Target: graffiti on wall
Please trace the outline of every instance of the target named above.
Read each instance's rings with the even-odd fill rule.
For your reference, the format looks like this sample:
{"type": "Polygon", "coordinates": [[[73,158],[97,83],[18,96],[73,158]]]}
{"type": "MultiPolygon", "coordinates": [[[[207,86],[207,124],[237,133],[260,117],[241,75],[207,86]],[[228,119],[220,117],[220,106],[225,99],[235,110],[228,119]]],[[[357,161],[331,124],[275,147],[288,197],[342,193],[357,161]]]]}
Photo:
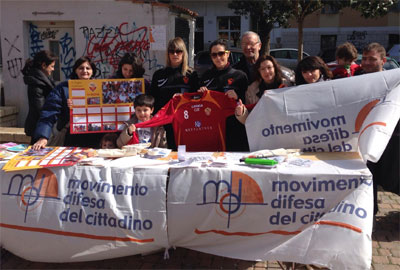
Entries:
{"type": "Polygon", "coordinates": [[[20,75],[22,67],[23,62],[21,57],[16,57],[6,61],[7,65],[7,69],[11,78],[15,79],[20,75]]]}
{"type": "Polygon", "coordinates": [[[149,29],[145,26],[137,27],[135,23],[122,22],[119,26],[110,26],[104,25],[101,27],[93,27],[83,26],[79,28],[81,31],[86,41],[84,54],[90,57],[95,63],[98,70],[96,77],[100,77],[104,78],[109,77],[117,70],[119,61],[126,52],[133,52],[144,62],[144,66],[148,71],[162,67],[157,63],[157,59],[155,57],[151,58],[149,53],[150,47],[150,42],[148,36],[149,29]]]}
{"type": "Polygon", "coordinates": [[[61,47],[60,60],[60,64],[61,70],[66,78],[67,78],[71,75],[73,66],[75,61],[76,51],[73,44],[73,40],[71,36],[70,37],[67,31],[62,38],[61,36],[59,43],[61,47]]]}
{"type": "Polygon", "coordinates": [[[36,53],[47,48],[44,41],[47,40],[59,40],[59,48],[60,50],[58,55],[59,59],[60,67],[61,72],[63,73],[65,78],[69,78],[70,74],[72,73],[72,69],[75,59],[76,54],[76,50],[74,46],[74,41],[72,36],[68,32],[68,31],[61,33],[59,29],[47,28],[41,32],[38,27],[38,26],[31,22],[29,25],[29,39],[30,48],[29,46],[30,53],[30,57],[34,57],[36,53]]]}
{"type": "Polygon", "coordinates": [[[367,31],[353,31],[352,33],[347,35],[347,40],[353,44],[358,50],[362,50],[362,48],[366,46],[368,42],[367,39],[367,31]]]}
{"type": "Polygon", "coordinates": [[[16,36],[11,42],[8,38],[4,37],[5,44],[9,45],[8,46],[7,56],[6,63],[8,72],[11,78],[16,79],[20,74],[22,67],[23,63],[21,55],[21,51],[16,45],[17,40],[18,42],[19,36],[20,35],[16,35],[16,36]]]}
{"type": "Polygon", "coordinates": [[[36,53],[44,49],[43,41],[41,38],[40,32],[38,31],[38,27],[32,23],[30,23],[29,26],[30,49],[30,57],[34,57],[36,53]]]}
{"type": "Polygon", "coordinates": [[[46,30],[40,33],[40,39],[43,40],[50,39],[54,39],[56,38],[56,34],[60,31],[57,29],[53,29],[55,30],[48,28],[46,30]]]}

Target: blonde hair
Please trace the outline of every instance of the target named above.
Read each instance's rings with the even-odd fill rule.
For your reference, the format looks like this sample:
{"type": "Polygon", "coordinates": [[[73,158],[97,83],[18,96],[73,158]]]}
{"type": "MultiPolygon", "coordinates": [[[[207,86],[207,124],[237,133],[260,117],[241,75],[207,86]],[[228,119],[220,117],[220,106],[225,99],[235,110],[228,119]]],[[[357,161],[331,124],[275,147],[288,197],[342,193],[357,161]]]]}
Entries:
{"type": "Polygon", "coordinates": [[[182,65],[181,74],[185,76],[188,71],[191,71],[191,69],[188,65],[188,54],[185,43],[184,42],[182,38],[178,37],[176,37],[168,42],[167,50],[166,54],[167,54],[166,60],[167,58],[167,66],[170,67],[171,67],[171,62],[169,56],[169,51],[172,50],[182,50],[183,54],[182,55],[182,65]]]}

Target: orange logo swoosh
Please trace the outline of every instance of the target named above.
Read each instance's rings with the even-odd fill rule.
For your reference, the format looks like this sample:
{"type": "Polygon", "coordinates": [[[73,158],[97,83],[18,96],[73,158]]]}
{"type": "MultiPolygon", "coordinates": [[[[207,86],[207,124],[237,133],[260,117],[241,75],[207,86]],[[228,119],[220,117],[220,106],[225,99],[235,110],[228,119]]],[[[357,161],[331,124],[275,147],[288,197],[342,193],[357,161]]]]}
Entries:
{"type": "Polygon", "coordinates": [[[355,125],[355,132],[359,132],[363,123],[365,120],[367,116],[372,109],[380,100],[378,99],[370,102],[363,107],[358,114],[356,118],[355,125]]]}

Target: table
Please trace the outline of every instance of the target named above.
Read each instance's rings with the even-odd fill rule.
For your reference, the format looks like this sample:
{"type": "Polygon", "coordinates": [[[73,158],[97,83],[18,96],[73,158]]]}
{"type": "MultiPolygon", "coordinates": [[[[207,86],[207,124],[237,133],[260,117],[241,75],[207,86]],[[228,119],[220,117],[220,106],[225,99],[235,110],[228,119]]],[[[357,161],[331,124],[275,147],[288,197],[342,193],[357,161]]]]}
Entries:
{"type": "Polygon", "coordinates": [[[164,165],[139,167],[107,167],[103,168],[75,166],[66,168],[46,169],[8,173],[1,172],[1,189],[0,242],[6,249],[23,258],[35,261],[58,262],[96,260],[143,253],[174,246],[187,248],[217,255],[247,260],[274,260],[323,265],[332,269],[367,269],[371,266],[372,250],[371,234],[373,210],[372,179],[370,173],[360,158],[354,153],[320,153],[301,157],[308,159],[296,159],[272,169],[262,169],[233,164],[226,168],[182,168],[164,165]]]}

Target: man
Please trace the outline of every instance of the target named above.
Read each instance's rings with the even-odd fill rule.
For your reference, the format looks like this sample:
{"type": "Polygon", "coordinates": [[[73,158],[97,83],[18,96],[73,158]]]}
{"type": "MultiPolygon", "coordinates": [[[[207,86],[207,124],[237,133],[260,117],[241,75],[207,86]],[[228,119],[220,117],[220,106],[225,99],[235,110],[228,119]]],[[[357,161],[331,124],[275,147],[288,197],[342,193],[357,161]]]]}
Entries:
{"type": "MultiPolygon", "coordinates": [[[[373,175],[374,201],[374,216],[378,212],[377,189],[377,185],[382,186],[385,190],[400,194],[399,181],[400,177],[399,156],[400,141],[399,136],[399,121],[387,146],[379,161],[375,163],[368,161],[367,165],[373,175]]],[[[357,75],[383,71],[384,71],[383,65],[386,61],[386,52],[383,46],[378,43],[369,43],[363,50],[361,65],[362,70],[354,75],[357,75]]]]}
{"type": "Polygon", "coordinates": [[[355,75],[357,75],[375,72],[384,71],[383,66],[386,61],[386,51],[384,47],[378,43],[371,43],[364,47],[362,57],[361,65],[361,69],[360,71],[355,73],[355,75]]]}
{"type": "Polygon", "coordinates": [[[233,68],[241,70],[247,74],[249,86],[255,79],[255,75],[253,69],[254,64],[258,59],[262,44],[259,36],[256,32],[248,31],[242,35],[241,45],[244,55],[240,58],[239,62],[234,65],[233,68]]]}

